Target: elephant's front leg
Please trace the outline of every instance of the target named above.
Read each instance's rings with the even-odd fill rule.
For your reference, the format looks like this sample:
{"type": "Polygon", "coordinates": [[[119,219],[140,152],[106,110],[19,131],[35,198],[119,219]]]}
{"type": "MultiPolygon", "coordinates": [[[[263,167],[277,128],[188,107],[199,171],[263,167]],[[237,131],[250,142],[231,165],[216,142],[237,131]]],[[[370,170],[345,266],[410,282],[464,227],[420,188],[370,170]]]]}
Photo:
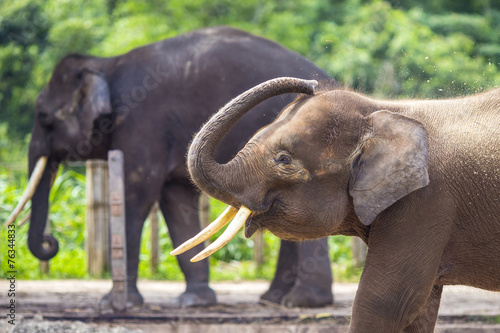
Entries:
{"type": "Polygon", "coordinates": [[[411,333],[432,332],[435,325],[438,317],[438,313],[441,297],[443,289],[443,286],[439,285],[434,285],[425,305],[419,313],[416,319],[408,326],[404,330],[404,332],[411,333]]]}
{"type": "Polygon", "coordinates": [[[143,226],[146,219],[154,202],[154,199],[146,201],[143,200],[139,201],[135,200],[132,202],[128,201],[126,209],[126,225],[127,253],[127,281],[128,295],[127,297],[128,305],[142,305],[144,302],[142,297],[137,287],[140,246],[143,226]]]}
{"type": "MultiPolygon", "coordinates": [[[[369,248],[363,272],[353,306],[350,332],[382,332],[386,333],[397,332],[433,332],[434,325],[439,305],[440,289],[434,286],[440,261],[446,242],[442,239],[446,232],[437,227],[424,227],[420,229],[415,228],[410,232],[389,223],[387,226],[373,225],[369,238],[369,248]]],[[[384,225],[384,220],[379,222],[384,225]]]]}
{"type": "Polygon", "coordinates": [[[268,291],[260,297],[261,299],[283,304],[289,307],[317,307],[327,305],[333,303],[332,285],[333,280],[331,269],[331,265],[328,252],[328,238],[323,238],[318,240],[301,242],[294,242],[282,241],[275,276],[268,291]]]}
{"type": "MultiPolygon", "coordinates": [[[[198,199],[199,195],[186,180],[185,183],[170,183],[165,186],[162,192],[162,197],[160,201],[160,206],[166,221],[171,239],[173,243],[174,248],[195,235],[200,231],[200,227],[198,215],[198,199]]],[[[203,243],[178,256],[177,259],[186,281],[186,290],[176,300],[177,305],[181,307],[212,305],[216,303],[216,297],[214,292],[208,285],[209,276],[208,269],[208,260],[203,260],[199,262],[190,262],[191,258],[203,250],[203,243]]]]}
{"type": "Polygon", "coordinates": [[[394,271],[392,267],[368,267],[368,259],[360,282],[353,306],[352,318],[349,332],[373,332],[396,333],[405,332],[408,326],[408,332],[433,333],[433,326],[424,328],[423,323],[435,321],[435,317],[428,318],[429,313],[424,310],[425,304],[431,293],[433,283],[433,279],[422,279],[414,278],[410,274],[420,275],[409,266],[403,263],[401,270],[394,271]]]}

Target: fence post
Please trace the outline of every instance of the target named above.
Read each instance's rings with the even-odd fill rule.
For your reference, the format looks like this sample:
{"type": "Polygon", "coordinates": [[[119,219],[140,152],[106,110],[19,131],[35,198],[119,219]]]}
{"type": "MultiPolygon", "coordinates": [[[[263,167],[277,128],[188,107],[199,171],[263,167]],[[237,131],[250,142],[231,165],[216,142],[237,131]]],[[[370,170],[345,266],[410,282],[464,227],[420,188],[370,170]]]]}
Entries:
{"type": "Polygon", "coordinates": [[[111,297],[111,303],[113,308],[118,311],[122,311],[126,310],[127,296],[127,246],[126,242],[125,199],[124,176],[124,159],[123,152],[119,150],[110,150],[108,154],[109,182],[109,193],[110,223],[109,221],[111,240],[111,261],[110,259],[113,287],[111,297]]]}
{"type": "Polygon", "coordinates": [[[150,261],[152,273],[156,273],[158,271],[159,255],[159,229],[158,222],[159,224],[158,217],[158,203],[156,202],[153,206],[150,212],[149,217],[150,224],[151,230],[151,263],[150,261]]]}
{"type": "MultiPolygon", "coordinates": [[[[40,269],[42,274],[49,274],[50,270],[50,261],[41,260],[39,261],[40,269]]],[[[49,217],[47,217],[46,225],[44,230],[44,234],[51,234],[51,223],[49,217]]]]}
{"type": "Polygon", "coordinates": [[[260,273],[261,268],[264,263],[263,244],[264,245],[263,235],[263,231],[259,230],[257,231],[256,231],[253,237],[254,241],[254,259],[256,263],[257,267],[257,269],[260,273]]]}
{"type": "MultiPolygon", "coordinates": [[[[209,196],[206,194],[202,192],[199,197],[199,206],[198,204],[199,209],[198,213],[200,225],[201,229],[203,229],[210,224],[210,205],[209,196]]],[[[210,240],[206,240],[204,243],[205,248],[206,247],[210,244],[210,240]]]]}
{"type": "Polygon", "coordinates": [[[109,270],[109,219],[108,196],[108,166],[106,161],[100,160],[88,160],[86,163],[86,200],[87,204],[86,225],[86,252],[88,267],[88,271],[91,276],[102,276],[103,273],[109,270]]]}
{"type": "Polygon", "coordinates": [[[204,193],[200,193],[199,200],[199,218],[201,227],[204,228],[210,224],[210,208],[209,197],[208,195],[204,193]]]}
{"type": "Polygon", "coordinates": [[[355,268],[362,268],[364,264],[366,257],[367,246],[366,245],[359,237],[351,237],[352,242],[351,246],[352,252],[353,264],[355,268]]]}

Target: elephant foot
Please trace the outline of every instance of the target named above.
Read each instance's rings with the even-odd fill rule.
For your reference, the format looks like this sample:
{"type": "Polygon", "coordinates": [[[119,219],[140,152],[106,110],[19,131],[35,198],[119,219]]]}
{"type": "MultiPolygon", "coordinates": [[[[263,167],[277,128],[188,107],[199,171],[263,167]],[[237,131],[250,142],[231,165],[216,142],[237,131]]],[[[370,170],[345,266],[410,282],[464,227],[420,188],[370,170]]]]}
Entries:
{"type": "Polygon", "coordinates": [[[334,299],[331,289],[327,290],[322,289],[309,286],[294,286],[283,298],[281,301],[281,304],[287,307],[321,307],[333,304],[334,299]]]}
{"type": "Polygon", "coordinates": [[[288,290],[285,291],[278,288],[272,289],[270,288],[269,290],[260,296],[260,300],[278,304],[280,304],[286,293],[288,293],[288,290]]]}
{"type": "Polygon", "coordinates": [[[259,298],[262,300],[283,305],[287,307],[320,307],[333,304],[334,298],[331,289],[327,290],[308,286],[300,286],[296,285],[286,292],[286,293],[279,289],[269,290],[259,298]]]}
{"type": "MultiPolygon", "coordinates": [[[[142,295],[137,291],[129,291],[127,295],[127,302],[126,307],[129,308],[136,307],[140,306],[144,304],[144,301],[142,295]]],[[[101,308],[103,309],[108,308],[112,308],[112,291],[111,291],[104,296],[103,297],[99,303],[101,308]]]]}
{"type": "Polygon", "coordinates": [[[193,307],[198,306],[207,306],[216,304],[216,296],[214,292],[207,284],[192,286],[194,285],[188,285],[185,292],[178,296],[174,301],[175,305],[181,308],[193,307]]]}

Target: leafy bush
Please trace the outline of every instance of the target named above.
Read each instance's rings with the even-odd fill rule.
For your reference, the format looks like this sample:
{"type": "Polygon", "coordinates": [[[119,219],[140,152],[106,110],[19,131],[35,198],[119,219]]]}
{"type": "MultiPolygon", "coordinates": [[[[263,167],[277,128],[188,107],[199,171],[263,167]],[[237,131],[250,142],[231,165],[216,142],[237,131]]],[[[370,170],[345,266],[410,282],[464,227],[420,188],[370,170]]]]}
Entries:
{"type": "MultiPolygon", "coordinates": [[[[474,93],[495,87],[500,77],[496,63],[476,55],[476,45],[472,36],[465,34],[458,29],[446,36],[437,33],[424,23],[427,17],[421,10],[415,9],[405,12],[392,8],[387,2],[375,1],[360,8],[353,8],[340,23],[324,22],[312,47],[329,50],[319,55],[317,64],[349,86],[380,97],[401,97],[440,98],[474,93]]],[[[484,20],[471,20],[471,24],[478,26],[477,30],[488,28],[484,20]]],[[[467,30],[464,23],[463,31],[467,30]]]]}

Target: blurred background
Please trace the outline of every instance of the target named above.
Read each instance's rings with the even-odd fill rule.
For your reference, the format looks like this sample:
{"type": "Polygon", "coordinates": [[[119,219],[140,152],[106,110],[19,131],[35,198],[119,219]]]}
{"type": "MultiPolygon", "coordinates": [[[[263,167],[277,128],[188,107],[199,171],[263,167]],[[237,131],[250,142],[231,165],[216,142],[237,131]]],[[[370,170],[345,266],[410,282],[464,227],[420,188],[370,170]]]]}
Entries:
{"type": "MultiPolygon", "coordinates": [[[[27,145],[34,120],[34,101],[48,81],[56,63],[68,53],[81,53],[104,57],[122,54],[134,48],[199,28],[220,25],[230,25],[273,40],[304,56],[349,88],[381,98],[443,98],[480,92],[497,86],[500,81],[500,0],[399,0],[387,1],[337,0],[274,0],[162,0],[135,1],[115,0],[5,0],[0,2],[0,222],[5,220],[21,195],[27,182],[27,145]]],[[[16,240],[18,279],[39,278],[88,278],[85,250],[85,173],[84,167],[64,166],[52,189],[50,215],[52,232],[61,244],[59,254],[51,261],[48,273],[40,269],[38,261],[26,247],[27,226],[18,227],[16,240]]],[[[280,241],[270,233],[264,233],[264,262],[258,265],[253,258],[254,240],[240,236],[210,258],[212,280],[272,279],[280,241]]],[[[169,255],[172,246],[164,223],[160,222],[160,264],[155,270],[150,267],[150,228],[144,227],[139,277],[153,279],[184,280],[175,258],[169,255]]],[[[353,266],[350,237],[330,237],[330,249],[335,279],[339,281],[358,281],[361,269],[353,266]]],[[[0,228],[0,276],[6,275],[7,232],[0,228]]],[[[215,218],[224,206],[211,200],[211,218],[215,218]]]]}

